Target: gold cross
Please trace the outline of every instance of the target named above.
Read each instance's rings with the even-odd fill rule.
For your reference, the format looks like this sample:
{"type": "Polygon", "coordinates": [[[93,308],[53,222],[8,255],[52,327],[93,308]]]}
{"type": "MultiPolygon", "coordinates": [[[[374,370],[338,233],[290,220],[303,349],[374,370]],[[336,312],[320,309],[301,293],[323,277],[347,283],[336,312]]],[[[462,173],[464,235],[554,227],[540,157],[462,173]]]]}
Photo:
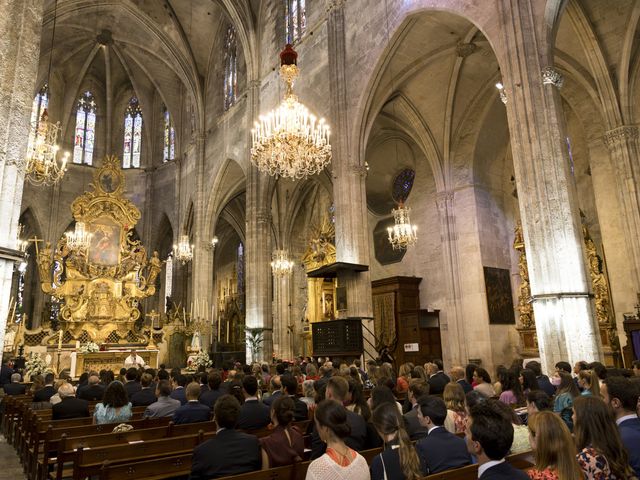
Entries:
{"type": "Polygon", "coordinates": [[[44,242],[44,239],[39,239],[36,234],[34,237],[27,240],[30,242],[33,242],[35,246],[36,252],[36,257],[38,254],[38,243],[40,242],[44,242]]]}

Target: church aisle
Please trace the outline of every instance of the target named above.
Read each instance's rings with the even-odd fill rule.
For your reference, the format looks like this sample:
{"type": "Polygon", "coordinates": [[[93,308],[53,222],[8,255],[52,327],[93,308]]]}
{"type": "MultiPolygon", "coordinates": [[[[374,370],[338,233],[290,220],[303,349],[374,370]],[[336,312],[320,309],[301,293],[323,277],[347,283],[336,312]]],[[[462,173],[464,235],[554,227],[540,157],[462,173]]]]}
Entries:
{"type": "Polygon", "coordinates": [[[17,455],[12,447],[8,445],[4,436],[0,434],[0,465],[2,466],[0,469],[0,480],[10,480],[8,479],[17,480],[26,479],[17,455]]]}

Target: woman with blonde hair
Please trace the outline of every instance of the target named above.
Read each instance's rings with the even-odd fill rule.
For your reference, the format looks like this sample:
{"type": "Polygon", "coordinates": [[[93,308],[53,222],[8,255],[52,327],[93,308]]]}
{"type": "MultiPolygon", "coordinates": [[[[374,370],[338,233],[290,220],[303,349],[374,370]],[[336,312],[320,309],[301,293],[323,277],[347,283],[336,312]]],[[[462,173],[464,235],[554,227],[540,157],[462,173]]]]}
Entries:
{"type": "Polygon", "coordinates": [[[466,402],[466,397],[462,386],[456,383],[450,383],[445,386],[443,394],[443,399],[447,408],[447,416],[444,425],[445,429],[450,432],[455,434],[460,433],[465,433],[468,414],[466,402]]]}
{"type": "Polygon", "coordinates": [[[529,439],[531,447],[534,452],[535,466],[527,472],[530,478],[534,480],[575,480],[582,479],[582,473],[576,460],[576,449],[571,434],[566,425],[559,416],[549,411],[542,411],[532,415],[528,421],[529,439]]]}
{"type": "Polygon", "coordinates": [[[412,368],[409,363],[405,363],[400,366],[399,373],[396,383],[396,389],[397,393],[404,393],[408,391],[409,386],[409,382],[411,378],[411,372],[412,368]]]}
{"type": "Polygon", "coordinates": [[[372,480],[392,479],[397,480],[417,480],[423,476],[420,466],[420,461],[416,451],[405,429],[404,422],[402,417],[392,403],[384,403],[374,410],[372,417],[372,422],[376,430],[384,442],[384,450],[371,461],[370,471],[372,480]]]}
{"type": "Polygon", "coordinates": [[[581,393],[582,396],[587,396],[592,395],[598,397],[600,396],[599,379],[595,371],[591,370],[581,370],[578,374],[578,385],[583,389],[581,393]]]}

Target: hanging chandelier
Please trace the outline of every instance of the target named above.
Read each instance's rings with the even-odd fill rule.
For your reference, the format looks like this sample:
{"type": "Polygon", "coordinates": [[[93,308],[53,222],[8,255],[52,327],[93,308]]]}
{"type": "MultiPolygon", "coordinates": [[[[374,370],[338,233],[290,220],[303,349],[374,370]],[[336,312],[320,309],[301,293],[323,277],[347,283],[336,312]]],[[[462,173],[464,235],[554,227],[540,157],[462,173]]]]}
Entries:
{"type": "Polygon", "coordinates": [[[329,143],[330,130],[324,119],[317,119],[303,104],[299,103],[297,96],[293,94],[293,84],[299,73],[297,65],[297,54],[289,43],[280,54],[281,63],[280,74],[286,86],[285,98],[278,107],[265,115],[261,115],[252,132],[251,160],[261,172],[274,176],[297,179],[320,173],[331,161],[331,147],[329,143]]]}
{"type": "Polygon", "coordinates": [[[414,245],[417,240],[417,226],[411,224],[410,217],[410,208],[406,207],[403,202],[400,202],[396,208],[392,209],[395,226],[387,228],[388,234],[388,238],[394,250],[407,249],[407,247],[414,245]]]}
{"type": "Polygon", "coordinates": [[[276,277],[281,277],[288,276],[291,272],[294,266],[294,262],[289,260],[286,250],[277,250],[273,252],[271,266],[273,275],[276,277]]]}
{"type": "Polygon", "coordinates": [[[65,233],[68,248],[75,252],[79,252],[86,251],[90,244],[93,234],[88,231],[84,222],[78,221],[75,225],[74,231],[65,233]]]}
{"type": "Polygon", "coordinates": [[[175,259],[179,261],[184,265],[192,260],[193,256],[193,252],[194,246],[189,243],[189,238],[187,234],[181,235],[178,244],[173,246],[174,255],[175,259]]]}
{"type": "MultiPolygon", "coordinates": [[[[44,108],[41,116],[33,121],[31,125],[31,132],[26,158],[19,167],[27,180],[34,185],[53,185],[62,179],[66,171],[66,167],[69,157],[69,152],[65,152],[59,162],[58,155],[59,147],[57,143],[61,131],[60,122],[54,124],[49,121],[47,108],[44,108]]],[[[55,34],[57,7],[57,1],[55,3],[51,47],[47,77],[47,86],[49,83],[55,34]]]]}

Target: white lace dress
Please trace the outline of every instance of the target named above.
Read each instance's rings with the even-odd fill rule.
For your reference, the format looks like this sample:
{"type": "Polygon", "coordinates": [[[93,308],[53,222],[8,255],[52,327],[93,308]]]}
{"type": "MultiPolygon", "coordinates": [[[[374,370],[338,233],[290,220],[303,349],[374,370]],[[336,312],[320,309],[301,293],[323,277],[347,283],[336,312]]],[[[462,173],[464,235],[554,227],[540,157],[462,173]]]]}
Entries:
{"type": "Polygon", "coordinates": [[[338,465],[329,455],[325,454],[315,460],[309,465],[305,479],[310,480],[370,480],[370,474],[369,467],[365,459],[358,453],[355,458],[349,465],[345,467],[338,465]]]}

